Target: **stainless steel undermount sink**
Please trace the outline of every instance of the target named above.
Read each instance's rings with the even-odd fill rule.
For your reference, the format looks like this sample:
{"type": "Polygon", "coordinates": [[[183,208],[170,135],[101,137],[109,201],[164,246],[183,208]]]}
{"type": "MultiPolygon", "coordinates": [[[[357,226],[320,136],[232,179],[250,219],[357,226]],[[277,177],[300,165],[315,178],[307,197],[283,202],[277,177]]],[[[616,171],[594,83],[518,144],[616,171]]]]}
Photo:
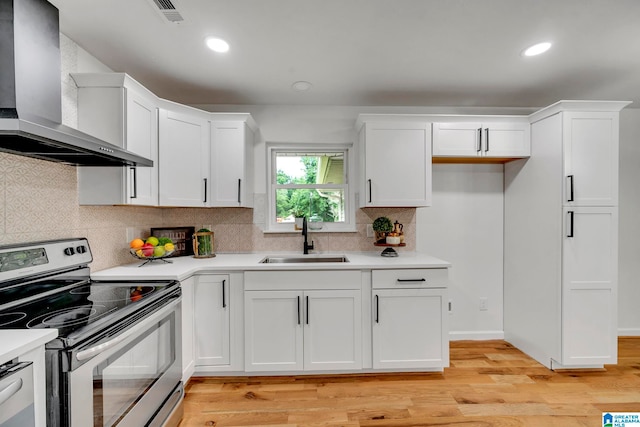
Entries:
{"type": "Polygon", "coordinates": [[[344,256],[267,256],[259,262],[262,263],[340,263],[349,262],[349,260],[344,256]]]}

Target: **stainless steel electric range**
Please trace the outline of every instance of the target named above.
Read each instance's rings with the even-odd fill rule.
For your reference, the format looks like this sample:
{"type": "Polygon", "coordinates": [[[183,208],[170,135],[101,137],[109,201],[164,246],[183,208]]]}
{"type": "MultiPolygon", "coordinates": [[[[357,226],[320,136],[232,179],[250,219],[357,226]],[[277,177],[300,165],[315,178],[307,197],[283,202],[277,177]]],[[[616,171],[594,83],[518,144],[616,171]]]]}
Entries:
{"type": "Polygon", "coordinates": [[[90,279],[91,250],[85,238],[30,243],[0,247],[0,329],[56,328],[60,336],[45,346],[47,382],[47,427],[61,426],[82,427],[177,425],[181,417],[183,390],[181,380],[181,290],[178,281],[96,281],[90,279]]]}

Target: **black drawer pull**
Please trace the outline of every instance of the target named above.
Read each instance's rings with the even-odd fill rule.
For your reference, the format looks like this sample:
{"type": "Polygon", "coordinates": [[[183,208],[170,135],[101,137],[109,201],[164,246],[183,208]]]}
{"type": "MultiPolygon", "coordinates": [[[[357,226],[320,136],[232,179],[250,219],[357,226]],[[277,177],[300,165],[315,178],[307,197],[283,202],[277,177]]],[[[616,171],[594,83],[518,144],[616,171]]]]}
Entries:
{"type": "Polygon", "coordinates": [[[421,278],[419,279],[397,279],[397,282],[401,282],[399,283],[406,282],[426,282],[426,280],[425,278],[421,278]]]}

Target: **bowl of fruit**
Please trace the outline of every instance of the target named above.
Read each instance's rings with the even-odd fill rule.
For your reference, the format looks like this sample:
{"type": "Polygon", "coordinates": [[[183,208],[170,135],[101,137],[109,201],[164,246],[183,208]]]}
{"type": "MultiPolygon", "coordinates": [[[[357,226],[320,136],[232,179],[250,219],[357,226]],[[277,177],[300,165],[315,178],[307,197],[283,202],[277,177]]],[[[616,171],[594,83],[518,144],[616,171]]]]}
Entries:
{"type": "Polygon", "coordinates": [[[175,247],[171,239],[164,237],[158,237],[152,236],[144,240],[140,238],[133,239],[130,243],[130,252],[135,258],[147,261],[140,265],[143,265],[150,261],[159,260],[169,263],[172,261],[164,259],[171,256],[175,251],[175,247]]]}

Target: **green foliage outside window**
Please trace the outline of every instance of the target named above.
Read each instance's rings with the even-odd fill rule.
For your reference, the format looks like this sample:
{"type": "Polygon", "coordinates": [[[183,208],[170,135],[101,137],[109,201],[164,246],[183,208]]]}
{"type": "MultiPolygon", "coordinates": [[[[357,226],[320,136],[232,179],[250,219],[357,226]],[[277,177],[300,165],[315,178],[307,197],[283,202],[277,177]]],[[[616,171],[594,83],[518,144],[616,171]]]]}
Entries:
{"type": "MultiPolygon", "coordinates": [[[[305,216],[308,218],[314,215],[321,217],[323,222],[334,222],[342,220],[340,212],[342,208],[341,203],[343,196],[341,190],[332,190],[322,191],[318,189],[298,188],[277,188],[276,193],[276,213],[278,222],[292,221],[292,218],[305,216]]],[[[303,165],[303,175],[299,177],[291,177],[281,170],[277,170],[276,184],[280,185],[295,184],[302,185],[317,184],[318,165],[319,157],[315,156],[301,156],[300,160],[303,165]]]]}

